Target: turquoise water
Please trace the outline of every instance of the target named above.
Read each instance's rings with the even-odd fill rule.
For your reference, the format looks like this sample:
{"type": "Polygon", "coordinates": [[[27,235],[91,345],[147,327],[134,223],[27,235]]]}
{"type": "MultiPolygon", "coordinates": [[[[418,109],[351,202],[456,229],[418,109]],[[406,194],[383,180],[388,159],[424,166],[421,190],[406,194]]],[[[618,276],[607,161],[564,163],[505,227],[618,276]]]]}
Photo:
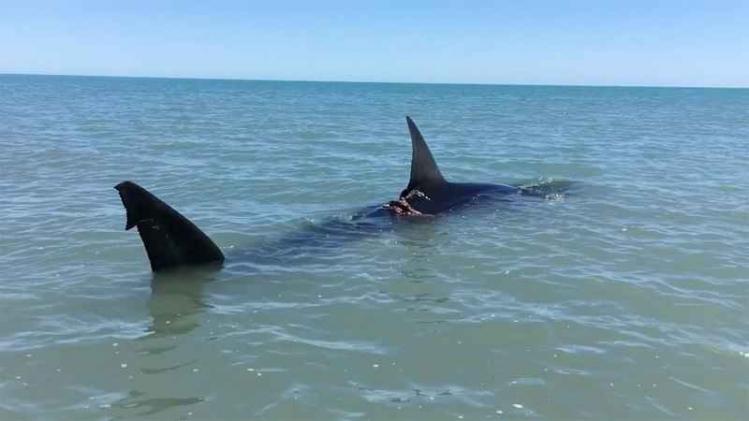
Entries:
{"type": "Polygon", "coordinates": [[[512,418],[591,419],[655,418],[742,419],[749,410],[749,90],[310,83],[66,77],[0,76],[0,268],[0,419],[269,419],[475,420],[512,418]],[[570,181],[575,187],[562,197],[474,207],[423,223],[407,223],[321,251],[298,244],[281,259],[231,260],[221,272],[193,272],[153,277],[137,233],[124,231],[124,211],[113,186],[126,178],[138,182],[191,218],[226,251],[261,250],[278,238],[319,226],[332,217],[345,218],[359,208],[394,198],[408,182],[410,147],[404,117],[415,118],[449,180],[512,183],[570,181]]]}

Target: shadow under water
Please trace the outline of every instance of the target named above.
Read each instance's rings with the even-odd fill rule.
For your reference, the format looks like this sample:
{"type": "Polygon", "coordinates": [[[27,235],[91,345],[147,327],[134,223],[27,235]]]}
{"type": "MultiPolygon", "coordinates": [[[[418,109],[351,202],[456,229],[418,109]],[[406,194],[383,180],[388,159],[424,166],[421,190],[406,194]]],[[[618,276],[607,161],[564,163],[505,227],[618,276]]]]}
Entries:
{"type": "Polygon", "coordinates": [[[216,268],[186,268],[183,269],[154,274],[151,283],[151,296],[148,303],[148,308],[151,318],[151,323],[147,330],[148,334],[141,339],[145,340],[162,337],[187,334],[199,326],[198,318],[200,313],[206,308],[211,307],[205,301],[203,296],[205,285],[216,278],[216,268]]]}

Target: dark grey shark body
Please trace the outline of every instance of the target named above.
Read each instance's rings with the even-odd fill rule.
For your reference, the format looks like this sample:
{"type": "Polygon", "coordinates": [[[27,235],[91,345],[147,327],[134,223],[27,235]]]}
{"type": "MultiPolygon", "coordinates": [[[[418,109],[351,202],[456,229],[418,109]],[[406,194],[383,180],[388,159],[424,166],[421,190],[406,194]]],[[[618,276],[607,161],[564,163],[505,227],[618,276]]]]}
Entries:
{"type": "MultiPolygon", "coordinates": [[[[541,196],[532,189],[501,184],[455,183],[447,181],[442,175],[423,137],[413,121],[407,116],[407,121],[412,143],[412,156],[410,180],[407,186],[400,194],[399,201],[406,202],[412,213],[402,214],[396,213],[387,204],[365,207],[347,219],[334,218],[325,222],[291,234],[249,253],[240,253],[238,257],[259,259],[295,254],[301,245],[311,248],[326,248],[331,245],[359,239],[365,236],[390,230],[397,221],[420,219],[425,215],[437,215],[460,207],[482,197],[493,198],[511,195],[541,196]]],[[[127,211],[126,230],[137,227],[154,272],[182,266],[193,266],[210,264],[221,265],[226,259],[217,245],[192,222],[144,188],[130,181],[126,181],[115,186],[127,211]]]]}

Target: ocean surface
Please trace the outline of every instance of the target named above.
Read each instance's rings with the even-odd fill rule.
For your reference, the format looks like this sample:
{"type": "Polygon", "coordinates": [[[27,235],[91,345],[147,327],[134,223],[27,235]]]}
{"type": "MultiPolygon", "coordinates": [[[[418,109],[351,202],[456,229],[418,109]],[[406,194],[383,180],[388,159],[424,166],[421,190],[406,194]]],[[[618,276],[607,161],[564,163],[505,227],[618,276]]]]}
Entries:
{"type": "Polygon", "coordinates": [[[749,90],[273,82],[5,75],[0,84],[0,420],[294,420],[651,419],[744,419],[749,413],[749,90]],[[396,223],[390,228],[318,247],[313,235],[331,219],[345,220],[362,207],[392,200],[407,185],[411,150],[404,115],[413,116],[448,180],[512,183],[572,183],[569,192],[547,198],[477,205],[426,221],[396,223]],[[138,182],[183,213],[209,234],[230,258],[222,271],[187,271],[154,277],[136,231],[125,231],[125,212],[113,186],[124,179],[138,182]],[[311,233],[309,246],[301,241],[271,252],[268,245],[298,232],[311,233]]]}

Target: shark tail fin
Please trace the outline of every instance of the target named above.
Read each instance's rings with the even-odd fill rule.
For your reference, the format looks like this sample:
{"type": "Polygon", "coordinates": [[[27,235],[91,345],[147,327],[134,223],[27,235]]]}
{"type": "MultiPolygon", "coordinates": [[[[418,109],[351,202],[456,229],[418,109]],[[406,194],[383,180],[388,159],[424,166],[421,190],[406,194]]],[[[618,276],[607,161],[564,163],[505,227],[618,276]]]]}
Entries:
{"type": "Polygon", "coordinates": [[[145,189],[135,183],[127,181],[115,185],[126,211],[126,231],[136,226],[146,251],[151,265],[152,271],[156,272],[181,266],[188,266],[214,263],[221,264],[224,260],[224,256],[215,243],[192,222],[161,200],[145,189]]]}
{"type": "Polygon", "coordinates": [[[406,119],[412,143],[412,156],[410,180],[408,186],[405,191],[409,191],[417,187],[427,184],[441,184],[446,182],[439,169],[426,142],[418,128],[411,118],[407,116],[406,119]]]}

